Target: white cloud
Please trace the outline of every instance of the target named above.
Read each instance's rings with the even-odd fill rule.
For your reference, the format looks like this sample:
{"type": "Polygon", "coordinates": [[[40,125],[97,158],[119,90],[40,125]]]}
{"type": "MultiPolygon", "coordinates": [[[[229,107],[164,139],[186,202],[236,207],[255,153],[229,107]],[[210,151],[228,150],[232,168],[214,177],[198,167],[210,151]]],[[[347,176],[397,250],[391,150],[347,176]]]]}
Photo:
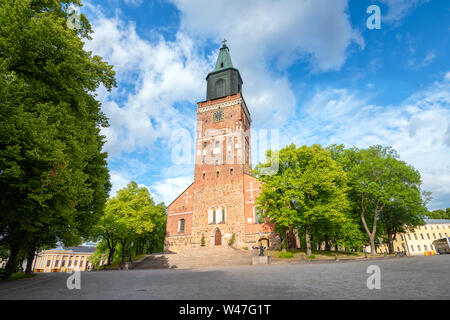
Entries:
{"type": "Polygon", "coordinates": [[[110,181],[112,185],[112,187],[110,193],[110,197],[114,197],[115,196],[117,191],[125,187],[126,187],[127,184],[131,182],[131,178],[122,172],[110,171],[110,181]]]}
{"type": "Polygon", "coordinates": [[[397,106],[380,106],[368,104],[365,98],[360,98],[358,93],[352,93],[345,89],[327,89],[317,92],[303,107],[302,121],[295,121],[285,131],[283,137],[284,144],[294,140],[298,145],[319,143],[326,145],[335,143],[349,146],[365,147],[376,144],[389,145],[396,149],[403,160],[411,164],[420,171],[424,183],[423,188],[428,191],[432,191],[434,199],[429,206],[433,209],[448,206],[450,195],[450,86],[448,82],[442,81],[434,84],[426,90],[416,93],[397,106]]]}
{"type": "Polygon", "coordinates": [[[349,46],[354,42],[363,48],[364,42],[358,31],[352,28],[347,13],[347,0],[324,1],[326,0],[306,1],[289,0],[275,1],[258,0],[229,2],[225,0],[215,1],[204,0],[200,1],[172,0],[180,11],[181,30],[199,41],[207,39],[219,42],[224,38],[228,39],[233,63],[240,71],[243,78],[246,100],[252,110],[254,123],[266,126],[281,126],[294,112],[296,101],[287,77],[282,72],[299,59],[309,62],[310,68],[314,73],[340,69],[346,60],[349,46]],[[279,71],[274,71],[271,66],[274,63],[279,71]]]}
{"type": "Polygon", "coordinates": [[[192,176],[180,176],[182,177],[171,178],[158,182],[149,188],[154,196],[155,201],[158,203],[162,201],[167,205],[168,205],[173,201],[193,182],[192,176]]]}
{"type": "Polygon", "coordinates": [[[430,1],[428,0],[378,0],[388,6],[388,10],[387,14],[382,13],[382,23],[385,22],[391,24],[396,25],[400,24],[401,20],[407,15],[416,7],[421,4],[430,1]]]}
{"type": "Polygon", "coordinates": [[[104,111],[109,118],[111,126],[102,131],[107,137],[105,148],[112,156],[118,156],[124,152],[132,152],[138,150],[149,150],[158,139],[170,138],[173,128],[182,128],[190,125],[192,121],[186,121],[184,112],[174,107],[175,102],[185,101],[195,109],[193,101],[200,100],[204,93],[205,89],[204,77],[211,68],[212,62],[198,55],[198,49],[191,39],[181,33],[177,34],[175,41],[170,42],[162,38],[157,39],[155,43],[143,39],[137,34],[133,23],[125,23],[116,17],[108,19],[97,13],[98,17],[91,22],[95,31],[92,41],[87,42],[87,48],[102,57],[114,66],[119,84],[119,88],[109,95],[103,90],[99,90],[99,96],[102,101],[104,111]],[[126,97],[124,101],[119,104],[118,99],[126,97]]]}

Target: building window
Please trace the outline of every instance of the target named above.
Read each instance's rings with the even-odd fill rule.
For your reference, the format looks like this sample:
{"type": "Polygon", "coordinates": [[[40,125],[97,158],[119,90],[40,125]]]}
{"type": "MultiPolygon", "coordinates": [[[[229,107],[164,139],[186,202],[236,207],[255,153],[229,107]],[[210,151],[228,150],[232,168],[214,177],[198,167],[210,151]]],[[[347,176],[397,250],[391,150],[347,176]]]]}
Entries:
{"type": "Polygon", "coordinates": [[[230,168],[230,176],[234,175],[233,174],[233,168],[230,168]]]}
{"type": "Polygon", "coordinates": [[[203,172],[203,180],[205,180],[205,172],[203,172]]]}
{"type": "Polygon", "coordinates": [[[208,214],[208,223],[210,224],[212,224],[216,223],[216,216],[215,218],[216,212],[215,214],[216,209],[212,207],[212,208],[209,209],[208,214]]]}
{"type": "Polygon", "coordinates": [[[418,234],[414,234],[415,240],[418,240],[417,235],[418,234]]]}
{"type": "Polygon", "coordinates": [[[217,141],[215,143],[215,148],[219,148],[220,147],[220,143],[221,142],[217,141]]]}
{"type": "Polygon", "coordinates": [[[410,234],[407,234],[408,238],[408,240],[411,240],[411,238],[410,234]]]}
{"type": "Polygon", "coordinates": [[[48,260],[47,263],[47,267],[50,267],[51,261],[52,260],[48,260]]]}
{"type": "Polygon", "coordinates": [[[424,251],[427,251],[427,245],[424,245],[424,251]]]}
{"type": "Polygon", "coordinates": [[[72,265],[73,260],[71,257],[70,260],[68,262],[68,267],[71,267],[72,265]]]}
{"type": "Polygon", "coordinates": [[[254,223],[256,224],[260,224],[265,222],[265,219],[263,209],[260,207],[255,206],[254,209],[254,223]]]}
{"type": "Polygon", "coordinates": [[[434,232],[433,234],[433,238],[436,239],[436,236],[434,232]]]}
{"type": "Polygon", "coordinates": [[[219,160],[215,160],[215,166],[218,166],[219,164],[219,160]]]}
{"type": "Polygon", "coordinates": [[[65,266],[65,260],[63,259],[61,263],[61,268],[65,266]]]}
{"type": "Polygon", "coordinates": [[[226,215],[225,208],[222,208],[222,222],[225,222],[226,220],[226,215]]]}
{"type": "Polygon", "coordinates": [[[55,266],[53,267],[58,268],[60,261],[61,260],[56,260],[55,265],[55,266]]]}
{"type": "Polygon", "coordinates": [[[423,234],[420,234],[422,239],[424,239],[424,238],[423,234]]]}
{"type": "Polygon", "coordinates": [[[414,248],[412,244],[411,247],[411,251],[414,252],[414,248]]]}
{"type": "Polygon", "coordinates": [[[185,219],[180,219],[179,221],[178,228],[178,232],[180,233],[184,233],[185,229],[185,219]]]}
{"type": "Polygon", "coordinates": [[[417,245],[418,251],[421,251],[420,245],[417,245]]]}
{"type": "Polygon", "coordinates": [[[431,234],[427,233],[427,238],[430,239],[430,235],[431,234]]]}
{"type": "Polygon", "coordinates": [[[399,235],[401,236],[401,240],[403,241],[404,240],[403,235],[399,235]]]}
{"type": "Polygon", "coordinates": [[[217,169],[216,176],[218,179],[219,175],[219,169],[217,169]]]}
{"type": "Polygon", "coordinates": [[[442,236],[440,232],[439,234],[439,238],[442,238],[442,236]]]}

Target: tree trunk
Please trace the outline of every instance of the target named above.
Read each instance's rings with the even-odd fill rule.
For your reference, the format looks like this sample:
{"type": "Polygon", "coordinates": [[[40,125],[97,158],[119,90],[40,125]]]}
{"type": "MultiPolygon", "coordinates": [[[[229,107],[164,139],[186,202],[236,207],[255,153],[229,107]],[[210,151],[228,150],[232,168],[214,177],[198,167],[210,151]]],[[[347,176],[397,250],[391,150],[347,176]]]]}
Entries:
{"type": "Polygon", "coordinates": [[[394,254],[394,250],[393,239],[395,235],[390,228],[387,229],[388,237],[388,246],[389,254],[394,254]]]}
{"type": "Polygon", "coordinates": [[[10,244],[10,254],[7,262],[5,266],[5,271],[3,277],[4,280],[10,279],[17,266],[17,260],[18,254],[20,249],[18,244],[10,244]]]}
{"type": "Polygon", "coordinates": [[[311,256],[312,255],[311,244],[309,230],[309,226],[307,225],[305,225],[305,229],[306,247],[306,254],[307,256],[311,256]]]}
{"type": "Polygon", "coordinates": [[[326,235],[324,236],[325,240],[325,250],[327,251],[331,251],[331,243],[329,238],[328,235],[326,235]]]}
{"type": "Polygon", "coordinates": [[[375,239],[377,220],[378,215],[379,215],[383,208],[383,204],[379,209],[378,207],[379,201],[377,201],[374,214],[374,220],[373,222],[372,233],[369,229],[365,219],[365,209],[364,202],[365,194],[363,194],[361,198],[361,219],[364,227],[368,235],[370,240],[371,252],[372,255],[376,255],[375,239]]]}
{"type": "Polygon", "coordinates": [[[30,274],[33,273],[33,263],[35,258],[36,248],[33,247],[29,249],[27,253],[27,263],[25,272],[26,274],[30,274]]]}
{"type": "Polygon", "coordinates": [[[108,256],[107,265],[110,265],[114,258],[115,250],[115,246],[111,246],[113,247],[109,248],[109,252],[108,256]]]}
{"type": "Polygon", "coordinates": [[[126,244],[127,240],[125,239],[126,240],[121,240],[122,249],[122,253],[121,268],[123,269],[125,264],[126,254],[126,244]]]}
{"type": "Polygon", "coordinates": [[[373,255],[376,255],[375,237],[375,234],[369,234],[370,244],[371,249],[371,253],[369,254],[373,255]]]}
{"type": "Polygon", "coordinates": [[[294,231],[296,243],[296,249],[299,249],[300,247],[300,240],[298,230],[298,228],[295,228],[294,231]]]}

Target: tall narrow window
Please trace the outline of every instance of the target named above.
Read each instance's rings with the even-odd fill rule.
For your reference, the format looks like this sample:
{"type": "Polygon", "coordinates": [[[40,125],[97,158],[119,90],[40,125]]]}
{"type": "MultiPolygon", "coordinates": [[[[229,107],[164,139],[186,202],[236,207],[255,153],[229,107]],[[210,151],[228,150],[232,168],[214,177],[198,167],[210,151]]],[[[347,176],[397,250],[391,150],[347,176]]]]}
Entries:
{"type": "Polygon", "coordinates": [[[213,209],[212,223],[214,223],[215,225],[216,221],[216,211],[217,210],[213,209]]]}
{"type": "Polygon", "coordinates": [[[185,229],[185,219],[180,219],[179,221],[178,232],[180,233],[184,233],[185,229]]]}
{"type": "Polygon", "coordinates": [[[230,175],[233,175],[233,168],[230,168],[230,175]]]}
{"type": "Polygon", "coordinates": [[[225,210],[226,209],[222,208],[222,222],[225,222],[226,220],[226,215],[225,210]]]}
{"type": "Polygon", "coordinates": [[[217,169],[217,174],[216,172],[217,175],[217,179],[219,176],[219,169],[217,169]]]}
{"type": "Polygon", "coordinates": [[[264,223],[265,221],[263,210],[261,207],[254,207],[254,223],[259,224],[264,223]]]}

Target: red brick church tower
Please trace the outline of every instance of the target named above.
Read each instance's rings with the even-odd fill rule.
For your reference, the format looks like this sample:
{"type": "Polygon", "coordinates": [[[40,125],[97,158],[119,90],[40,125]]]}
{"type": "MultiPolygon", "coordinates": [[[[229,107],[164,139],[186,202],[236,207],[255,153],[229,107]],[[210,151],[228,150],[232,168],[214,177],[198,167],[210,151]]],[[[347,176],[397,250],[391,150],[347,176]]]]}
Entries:
{"type": "Polygon", "coordinates": [[[234,234],[234,245],[241,247],[257,246],[261,242],[266,246],[279,247],[279,237],[274,231],[274,226],[264,221],[259,215],[259,211],[255,204],[255,199],[261,191],[261,183],[251,175],[252,166],[251,161],[250,134],[251,117],[242,94],[242,80],[238,69],[233,67],[229,51],[224,41],[217,60],[215,69],[207,75],[207,100],[198,103],[197,114],[197,134],[196,141],[194,182],[168,206],[167,228],[165,242],[165,251],[177,252],[187,248],[200,247],[203,241],[205,246],[214,246],[227,245],[234,234]]]}

